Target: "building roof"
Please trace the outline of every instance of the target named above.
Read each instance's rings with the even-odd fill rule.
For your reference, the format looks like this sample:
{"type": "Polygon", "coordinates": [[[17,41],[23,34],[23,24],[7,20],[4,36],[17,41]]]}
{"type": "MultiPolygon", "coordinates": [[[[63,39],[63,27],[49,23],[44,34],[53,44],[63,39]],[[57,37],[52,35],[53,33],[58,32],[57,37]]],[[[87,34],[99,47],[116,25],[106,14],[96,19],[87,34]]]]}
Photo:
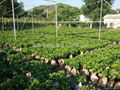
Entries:
{"type": "Polygon", "coordinates": [[[108,14],[103,17],[105,19],[120,19],[120,14],[108,14]]]}

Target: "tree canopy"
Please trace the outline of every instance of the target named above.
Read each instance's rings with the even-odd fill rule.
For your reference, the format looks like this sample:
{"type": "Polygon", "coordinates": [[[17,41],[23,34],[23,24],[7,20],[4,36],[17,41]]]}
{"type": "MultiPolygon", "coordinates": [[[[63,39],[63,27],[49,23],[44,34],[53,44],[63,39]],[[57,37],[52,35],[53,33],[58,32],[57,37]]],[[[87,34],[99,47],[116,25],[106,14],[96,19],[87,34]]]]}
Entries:
{"type": "MultiPolygon", "coordinates": [[[[11,11],[11,12],[8,13],[3,16],[7,17],[11,17],[12,16],[12,8],[11,0],[5,0],[5,2],[3,2],[0,6],[0,15],[2,15],[7,12],[10,11],[11,11]]],[[[17,0],[14,0],[14,8],[18,7],[19,8],[15,9],[15,15],[20,13],[20,12],[24,11],[23,7],[23,3],[21,1],[19,4],[17,0]]],[[[0,0],[1,3],[3,0],[0,0]]]]}
{"type": "MultiPolygon", "coordinates": [[[[82,1],[86,4],[83,5],[81,9],[81,13],[82,13],[93,20],[99,20],[100,14],[101,0],[84,0],[82,1]]],[[[103,16],[107,14],[116,13],[113,9],[112,11],[112,8],[104,2],[104,0],[103,1],[103,16]]],[[[114,0],[106,0],[111,6],[114,2],[114,0]]]]}
{"type": "Polygon", "coordinates": [[[58,7],[59,5],[58,10],[58,20],[60,21],[64,20],[62,21],[66,21],[69,20],[67,21],[72,20],[76,19],[76,16],[77,18],[80,14],[80,10],[77,8],[69,6],[70,5],[59,4],[58,7]]]}
{"type": "MultiPolygon", "coordinates": [[[[76,16],[77,18],[80,13],[80,10],[78,8],[70,6],[65,4],[59,3],[58,6],[58,20],[60,21],[64,21],[76,19],[76,16]]],[[[42,6],[36,7],[32,9],[33,12],[35,17],[37,17],[42,20],[50,20],[54,21],[55,17],[55,5],[49,5],[45,6],[42,6]]],[[[28,14],[29,12],[31,10],[28,10],[28,14]]]]}
{"type": "Polygon", "coordinates": [[[120,13],[120,9],[116,9],[119,13],[120,13]]]}

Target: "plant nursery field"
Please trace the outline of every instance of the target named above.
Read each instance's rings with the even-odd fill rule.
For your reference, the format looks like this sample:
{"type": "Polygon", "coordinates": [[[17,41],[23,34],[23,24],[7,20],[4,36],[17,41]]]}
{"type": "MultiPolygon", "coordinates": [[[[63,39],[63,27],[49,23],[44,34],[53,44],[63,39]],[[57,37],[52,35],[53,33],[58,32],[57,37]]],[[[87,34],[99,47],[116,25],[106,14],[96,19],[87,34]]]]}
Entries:
{"type": "Polygon", "coordinates": [[[79,90],[78,87],[82,90],[102,90],[107,88],[108,89],[120,89],[120,29],[114,29],[116,30],[108,29],[102,29],[101,34],[100,40],[98,40],[99,30],[97,29],[86,29],[71,27],[62,27],[58,28],[58,36],[56,36],[56,34],[55,27],[49,26],[50,27],[46,27],[36,28],[35,28],[34,32],[32,29],[28,29],[16,31],[16,41],[14,38],[14,34],[13,30],[10,30],[0,31],[0,86],[0,90],[12,90],[16,89],[21,90],[76,90],[74,89],[79,90]],[[81,83],[81,87],[80,86],[81,83]]]}

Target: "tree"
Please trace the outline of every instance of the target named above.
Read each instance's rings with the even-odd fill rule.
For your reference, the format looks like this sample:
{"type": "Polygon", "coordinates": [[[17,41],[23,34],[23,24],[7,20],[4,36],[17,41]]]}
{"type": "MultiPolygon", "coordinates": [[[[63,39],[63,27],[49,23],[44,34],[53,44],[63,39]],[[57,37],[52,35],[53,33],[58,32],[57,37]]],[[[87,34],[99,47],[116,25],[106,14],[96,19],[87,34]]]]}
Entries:
{"type": "MultiPolygon", "coordinates": [[[[101,0],[83,0],[84,4],[85,3],[82,7],[81,9],[81,13],[82,13],[93,20],[99,20],[100,14],[101,0]]],[[[103,1],[103,16],[107,14],[116,13],[114,10],[112,10],[110,6],[104,2],[104,0],[103,1]]],[[[109,3],[111,4],[109,5],[112,5],[114,1],[115,0],[105,0],[109,3]]]]}
{"type": "MultiPolygon", "coordinates": [[[[11,11],[3,16],[7,17],[12,17],[12,7],[11,0],[6,0],[5,2],[0,5],[0,15],[2,15],[7,12],[9,11],[11,11]]],[[[18,8],[16,9],[15,10],[15,15],[21,13],[19,12],[23,12],[24,11],[23,7],[23,3],[21,1],[19,4],[17,0],[14,0],[14,8],[18,8]]],[[[0,2],[2,1],[4,0],[0,0],[0,2]]]]}
{"type": "MultiPolygon", "coordinates": [[[[70,21],[77,18],[79,16],[80,12],[80,10],[78,8],[70,6],[65,4],[60,3],[56,6],[58,6],[58,14],[57,12],[58,16],[58,21],[70,21]]],[[[51,21],[55,20],[55,12],[56,14],[55,9],[55,5],[49,5],[45,6],[47,5],[43,6],[45,5],[37,7],[36,7],[32,9],[34,13],[34,15],[37,19],[37,17],[41,20],[51,20],[51,21]]],[[[28,11],[29,13],[29,10],[28,11]]]]}
{"type": "Polygon", "coordinates": [[[119,13],[120,13],[120,9],[116,9],[119,13]]]}
{"type": "Polygon", "coordinates": [[[78,8],[69,6],[69,5],[62,4],[58,4],[58,20],[61,21],[70,21],[77,18],[79,16],[80,12],[80,10],[78,8]]]}

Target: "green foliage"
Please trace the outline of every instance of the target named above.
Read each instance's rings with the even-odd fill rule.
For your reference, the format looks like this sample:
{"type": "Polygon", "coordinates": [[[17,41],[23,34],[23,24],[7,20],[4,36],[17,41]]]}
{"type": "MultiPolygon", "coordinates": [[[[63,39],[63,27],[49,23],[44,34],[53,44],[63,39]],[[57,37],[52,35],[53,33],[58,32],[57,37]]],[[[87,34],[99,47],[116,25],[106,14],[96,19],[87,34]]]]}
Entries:
{"type": "MultiPolygon", "coordinates": [[[[11,12],[10,12],[4,15],[4,17],[12,17],[12,11],[11,11],[12,10],[12,3],[11,3],[11,0],[5,0],[5,2],[0,5],[0,14],[2,15],[3,14],[9,11],[11,11],[11,12]]],[[[22,2],[18,3],[18,1],[17,0],[13,0],[14,1],[14,8],[18,7],[17,9],[15,10],[15,15],[18,14],[21,12],[25,11],[23,10],[23,3],[22,2]],[[18,6],[19,6],[19,7],[18,6]]]]}
{"type": "Polygon", "coordinates": [[[119,13],[120,13],[120,9],[116,9],[119,13]]]}
{"type": "Polygon", "coordinates": [[[94,73],[95,72],[101,73],[106,77],[111,78],[115,77],[116,78],[120,78],[120,72],[119,68],[120,70],[119,64],[120,64],[119,60],[120,58],[118,58],[120,56],[119,54],[120,52],[119,50],[120,48],[119,44],[118,46],[109,46],[105,48],[98,50],[95,51],[90,53],[87,53],[82,56],[78,56],[73,59],[71,59],[65,60],[67,65],[74,66],[76,68],[80,67],[79,66],[79,62],[80,63],[82,64],[84,68],[92,69],[94,73]],[[118,57],[116,58],[114,57],[118,57]]]}
{"type": "Polygon", "coordinates": [[[23,31],[19,31],[19,33],[17,34],[19,38],[18,39],[14,41],[15,40],[11,41],[13,40],[9,38],[5,39],[11,43],[12,42],[13,42],[12,45],[15,46],[24,48],[22,50],[22,51],[26,51],[32,53],[34,53],[43,57],[45,57],[51,60],[54,59],[61,58],[59,57],[67,56],[76,52],[82,51],[86,50],[90,48],[93,48],[101,46],[108,44],[108,41],[103,40],[99,41],[98,40],[86,39],[88,38],[83,39],[80,37],[76,37],[74,34],[78,33],[77,35],[79,36],[79,32],[81,32],[80,35],[84,35],[82,33],[86,33],[85,36],[87,33],[85,32],[93,33],[91,32],[95,32],[98,30],[86,30],[88,29],[83,30],[74,28],[73,27],[69,28],[65,27],[61,27],[59,31],[59,36],[55,38],[55,28],[53,27],[48,27],[44,28],[44,27],[39,29],[37,28],[33,34],[32,29],[30,33],[28,30],[23,31]],[[70,34],[70,38],[69,36],[70,34]],[[26,33],[28,34],[25,34],[26,33]]]}
{"type": "Polygon", "coordinates": [[[81,82],[87,82],[87,78],[84,76],[79,75],[75,77],[77,78],[76,79],[78,83],[81,82]]]}
{"type": "MultiPolygon", "coordinates": [[[[60,3],[56,6],[58,6],[58,20],[61,21],[67,21],[72,20],[77,18],[80,13],[80,10],[79,9],[65,4],[60,3]]],[[[55,13],[55,6],[53,5],[50,5],[46,6],[41,6],[33,8],[33,9],[34,18],[36,18],[40,20],[50,20],[54,21],[55,13]]],[[[29,11],[28,12],[29,14],[29,11]]],[[[31,15],[30,16],[31,18],[31,15]]]]}
{"type": "MultiPolygon", "coordinates": [[[[82,1],[86,4],[84,5],[83,5],[81,9],[81,13],[82,13],[93,20],[99,20],[100,14],[101,0],[84,0],[82,1]]],[[[108,5],[103,1],[103,16],[107,14],[110,14],[113,13],[111,14],[116,13],[114,10],[113,11],[109,5],[108,5]]],[[[108,0],[106,1],[112,5],[114,1],[115,0],[108,0]]]]}
{"type": "MultiPolygon", "coordinates": [[[[70,84],[70,80],[66,77],[65,78],[65,73],[64,71],[52,72],[52,66],[45,64],[39,61],[34,61],[33,62],[32,57],[30,57],[28,53],[22,52],[17,52],[12,49],[8,48],[10,49],[5,51],[7,52],[1,51],[0,52],[0,58],[1,56],[0,63],[0,90],[17,90],[15,89],[22,90],[39,90],[37,89],[44,90],[71,90],[70,84]],[[5,58],[6,56],[8,57],[4,60],[8,61],[7,65],[3,60],[4,56],[5,58]]],[[[6,46],[5,44],[4,46],[6,46]]]]}
{"type": "Polygon", "coordinates": [[[22,90],[26,88],[27,88],[27,82],[28,78],[23,75],[16,75],[15,77],[14,75],[12,79],[9,79],[2,83],[0,85],[1,90],[17,90],[15,89],[19,90],[22,90]]]}
{"type": "Polygon", "coordinates": [[[30,88],[29,86],[29,90],[37,90],[39,88],[42,90],[46,89],[49,90],[71,90],[70,83],[69,79],[65,77],[64,76],[64,72],[62,71],[57,72],[48,74],[49,76],[48,75],[49,79],[48,77],[47,81],[44,75],[44,82],[40,82],[42,81],[39,79],[34,79],[31,83],[30,88]]]}
{"type": "Polygon", "coordinates": [[[4,51],[0,51],[0,60],[5,60],[7,57],[7,53],[4,51]]]}
{"type": "Polygon", "coordinates": [[[83,90],[101,90],[101,89],[94,87],[96,86],[90,85],[85,85],[87,86],[83,86],[82,89],[83,90]]]}
{"type": "Polygon", "coordinates": [[[72,7],[68,5],[60,4],[58,4],[58,21],[70,21],[76,19],[80,14],[80,10],[78,8],[72,7]]]}
{"type": "MultiPolygon", "coordinates": [[[[105,39],[103,40],[97,40],[98,38],[98,30],[96,29],[85,29],[70,27],[63,27],[59,28],[59,36],[55,38],[55,27],[44,27],[40,28],[36,28],[34,34],[32,30],[33,29],[29,30],[17,31],[17,40],[14,40],[13,35],[13,31],[7,31],[3,34],[0,31],[0,85],[0,90],[7,89],[12,89],[12,90],[16,89],[37,90],[39,89],[44,90],[71,90],[71,81],[73,80],[73,76],[72,79],[66,77],[66,73],[63,71],[53,72],[53,67],[47,64],[42,63],[41,61],[34,61],[31,55],[33,53],[42,57],[48,58],[49,60],[67,57],[72,54],[74,55],[78,55],[79,56],[69,59],[65,60],[65,63],[72,67],[75,67],[77,70],[80,62],[82,64],[84,68],[88,68],[93,70],[95,72],[99,72],[103,74],[105,76],[111,78],[115,77],[116,78],[120,78],[120,66],[119,68],[120,62],[120,46],[118,45],[114,46],[107,46],[107,45],[109,44],[109,40],[114,41],[119,41],[120,39],[119,30],[102,30],[101,33],[101,39],[105,39]],[[84,51],[96,48],[102,47],[106,45],[107,47],[88,53],[86,52],[84,55],[80,56],[80,51],[84,51]],[[22,51],[17,51],[10,48],[8,43],[19,48],[22,47],[22,51]],[[2,35],[8,36],[5,40],[2,35]],[[5,45],[5,42],[9,42],[7,43],[5,45]]],[[[74,80],[78,82],[87,82],[87,80],[85,76],[76,76],[74,80]]],[[[88,86],[83,86],[82,90],[97,90],[94,86],[90,85],[86,85],[88,86]]]]}

